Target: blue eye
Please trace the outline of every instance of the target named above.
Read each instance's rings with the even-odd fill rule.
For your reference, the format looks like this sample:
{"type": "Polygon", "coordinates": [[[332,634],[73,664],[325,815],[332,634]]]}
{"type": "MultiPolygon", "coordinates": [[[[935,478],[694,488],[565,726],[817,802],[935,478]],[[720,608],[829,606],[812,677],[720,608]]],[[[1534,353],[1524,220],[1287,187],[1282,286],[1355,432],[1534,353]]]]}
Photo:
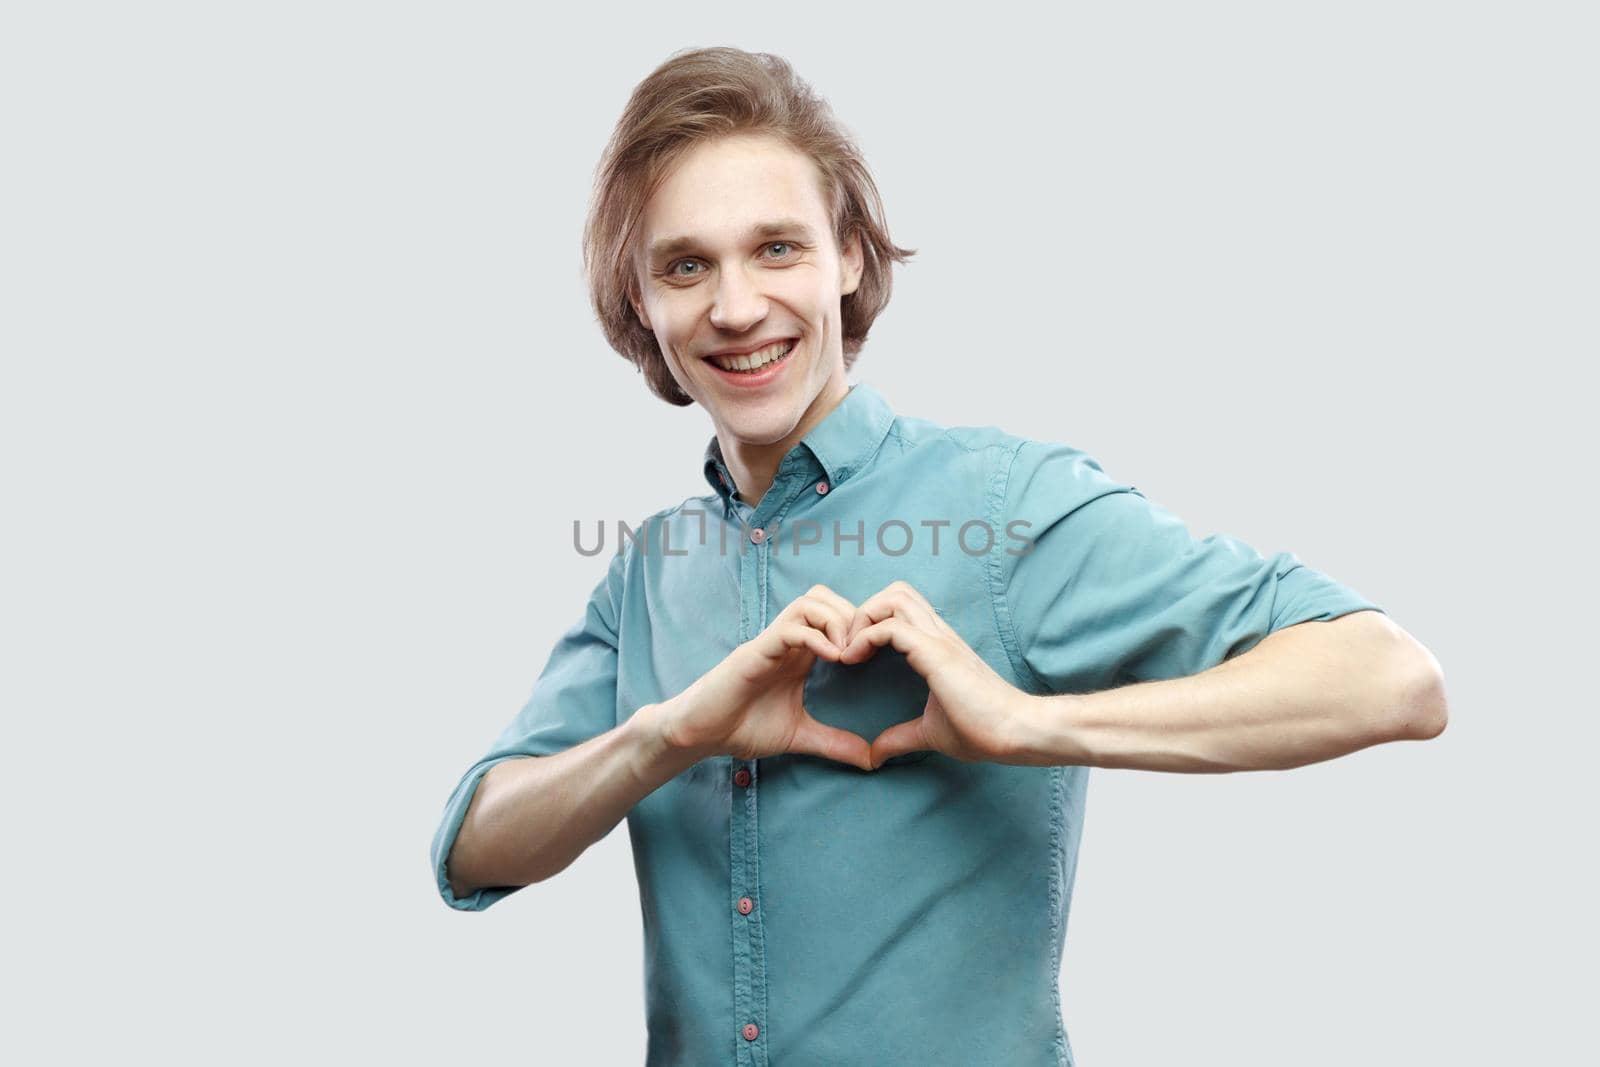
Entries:
{"type": "MultiPolygon", "coordinates": [[[[690,277],[694,273],[701,273],[700,271],[686,272],[679,270],[680,267],[692,265],[698,266],[698,261],[691,259],[684,259],[673,262],[666,268],[666,272],[669,276],[680,277],[690,277]]],[[[764,248],[768,250],[778,248],[786,251],[776,256],[771,256],[767,258],[786,258],[794,253],[798,246],[794,242],[784,241],[769,242],[764,248]]]]}

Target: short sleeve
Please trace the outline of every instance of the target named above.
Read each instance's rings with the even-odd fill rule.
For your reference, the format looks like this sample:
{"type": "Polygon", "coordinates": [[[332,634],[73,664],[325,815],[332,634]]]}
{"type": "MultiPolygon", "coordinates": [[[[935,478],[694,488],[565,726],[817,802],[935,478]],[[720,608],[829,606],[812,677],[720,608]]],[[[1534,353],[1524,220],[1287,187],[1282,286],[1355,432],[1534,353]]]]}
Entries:
{"type": "Polygon", "coordinates": [[[1240,540],[1217,533],[1197,540],[1182,520],[1143,495],[1136,487],[1113,480],[1091,456],[1065,445],[1027,440],[1015,451],[1001,494],[1005,521],[1017,523],[1014,536],[1032,540],[1012,545],[999,565],[1000,617],[1009,632],[1001,634],[1020,674],[1048,692],[1086,692],[1133,682],[1192,676],[1250,649],[1267,634],[1301,622],[1332,619],[1358,610],[1384,610],[1286,551],[1266,556],[1240,540]]]}
{"type": "Polygon", "coordinates": [[[614,554],[605,575],[592,592],[581,619],[558,639],[522,710],[504,730],[485,756],[466,772],[451,795],[431,846],[431,859],[439,891],[450,908],[479,911],[515,891],[516,887],[482,888],[464,898],[456,898],[451,888],[446,863],[480,779],[495,765],[510,758],[551,755],[563,751],[615,727],[622,589],[627,551],[614,554]]]}

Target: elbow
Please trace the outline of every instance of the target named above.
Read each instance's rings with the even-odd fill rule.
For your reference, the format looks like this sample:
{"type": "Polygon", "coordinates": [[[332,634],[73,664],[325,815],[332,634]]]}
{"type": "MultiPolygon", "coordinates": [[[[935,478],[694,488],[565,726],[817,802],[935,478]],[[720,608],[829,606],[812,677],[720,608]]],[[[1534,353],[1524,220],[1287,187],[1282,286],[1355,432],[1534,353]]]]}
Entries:
{"type": "Polygon", "coordinates": [[[1373,643],[1363,649],[1359,660],[1367,669],[1362,672],[1369,684],[1361,704],[1362,711],[1350,728],[1361,745],[1403,740],[1429,740],[1442,734],[1448,722],[1448,707],[1441,665],[1428,649],[1381,612],[1357,612],[1347,617],[1363,621],[1349,625],[1352,632],[1371,636],[1373,643]]]}
{"type": "Polygon", "coordinates": [[[1448,724],[1448,704],[1442,671],[1436,659],[1422,646],[1416,645],[1417,653],[1406,676],[1410,679],[1391,697],[1391,740],[1428,740],[1439,736],[1448,724]]]}
{"type": "Polygon", "coordinates": [[[1428,740],[1439,736],[1444,730],[1448,722],[1448,710],[1442,675],[1434,675],[1416,688],[1403,706],[1404,712],[1398,727],[1399,740],[1428,740]]]}

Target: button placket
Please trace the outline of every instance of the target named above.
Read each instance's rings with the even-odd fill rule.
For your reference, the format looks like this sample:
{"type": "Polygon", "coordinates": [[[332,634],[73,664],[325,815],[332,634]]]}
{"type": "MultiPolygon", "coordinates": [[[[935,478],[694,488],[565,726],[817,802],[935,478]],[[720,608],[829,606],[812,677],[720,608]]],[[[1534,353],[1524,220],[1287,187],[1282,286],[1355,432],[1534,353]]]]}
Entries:
{"type": "MultiPolygon", "coordinates": [[[[734,1022],[745,1039],[739,1043],[738,1063],[743,1067],[768,1067],[765,1043],[758,1040],[767,1009],[764,937],[760,915],[755,913],[754,898],[760,883],[758,835],[759,761],[751,761],[746,767],[735,764],[732,779],[736,787],[730,791],[730,889],[734,979],[734,1022]]],[[[767,612],[765,583],[772,542],[764,525],[772,513],[771,505],[746,510],[751,550],[738,552],[741,614],[740,641],[747,641],[765,629],[767,612]]]]}
{"type": "MultiPolygon", "coordinates": [[[[738,1060],[742,1067],[768,1067],[765,1044],[757,1041],[767,1008],[764,931],[754,898],[759,895],[759,781],[750,767],[737,767],[732,778],[738,789],[731,791],[730,848],[731,895],[735,902],[733,921],[735,1008],[745,1042],[740,1046],[738,1060]]],[[[771,554],[777,531],[766,529],[773,516],[783,516],[812,482],[810,473],[787,461],[758,506],[748,510],[749,540],[755,551],[739,552],[741,612],[740,641],[748,641],[767,625],[771,554]]]]}

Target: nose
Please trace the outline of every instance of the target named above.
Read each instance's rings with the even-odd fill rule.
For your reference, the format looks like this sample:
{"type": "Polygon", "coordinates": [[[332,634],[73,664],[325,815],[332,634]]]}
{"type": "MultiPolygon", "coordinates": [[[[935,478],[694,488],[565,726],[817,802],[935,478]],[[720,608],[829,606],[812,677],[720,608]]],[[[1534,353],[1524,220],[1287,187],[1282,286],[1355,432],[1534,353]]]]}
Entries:
{"type": "Polygon", "coordinates": [[[720,274],[710,315],[711,322],[719,329],[732,333],[742,333],[760,321],[766,314],[766,297],[743,270],[723,270],[720,274]]]}

